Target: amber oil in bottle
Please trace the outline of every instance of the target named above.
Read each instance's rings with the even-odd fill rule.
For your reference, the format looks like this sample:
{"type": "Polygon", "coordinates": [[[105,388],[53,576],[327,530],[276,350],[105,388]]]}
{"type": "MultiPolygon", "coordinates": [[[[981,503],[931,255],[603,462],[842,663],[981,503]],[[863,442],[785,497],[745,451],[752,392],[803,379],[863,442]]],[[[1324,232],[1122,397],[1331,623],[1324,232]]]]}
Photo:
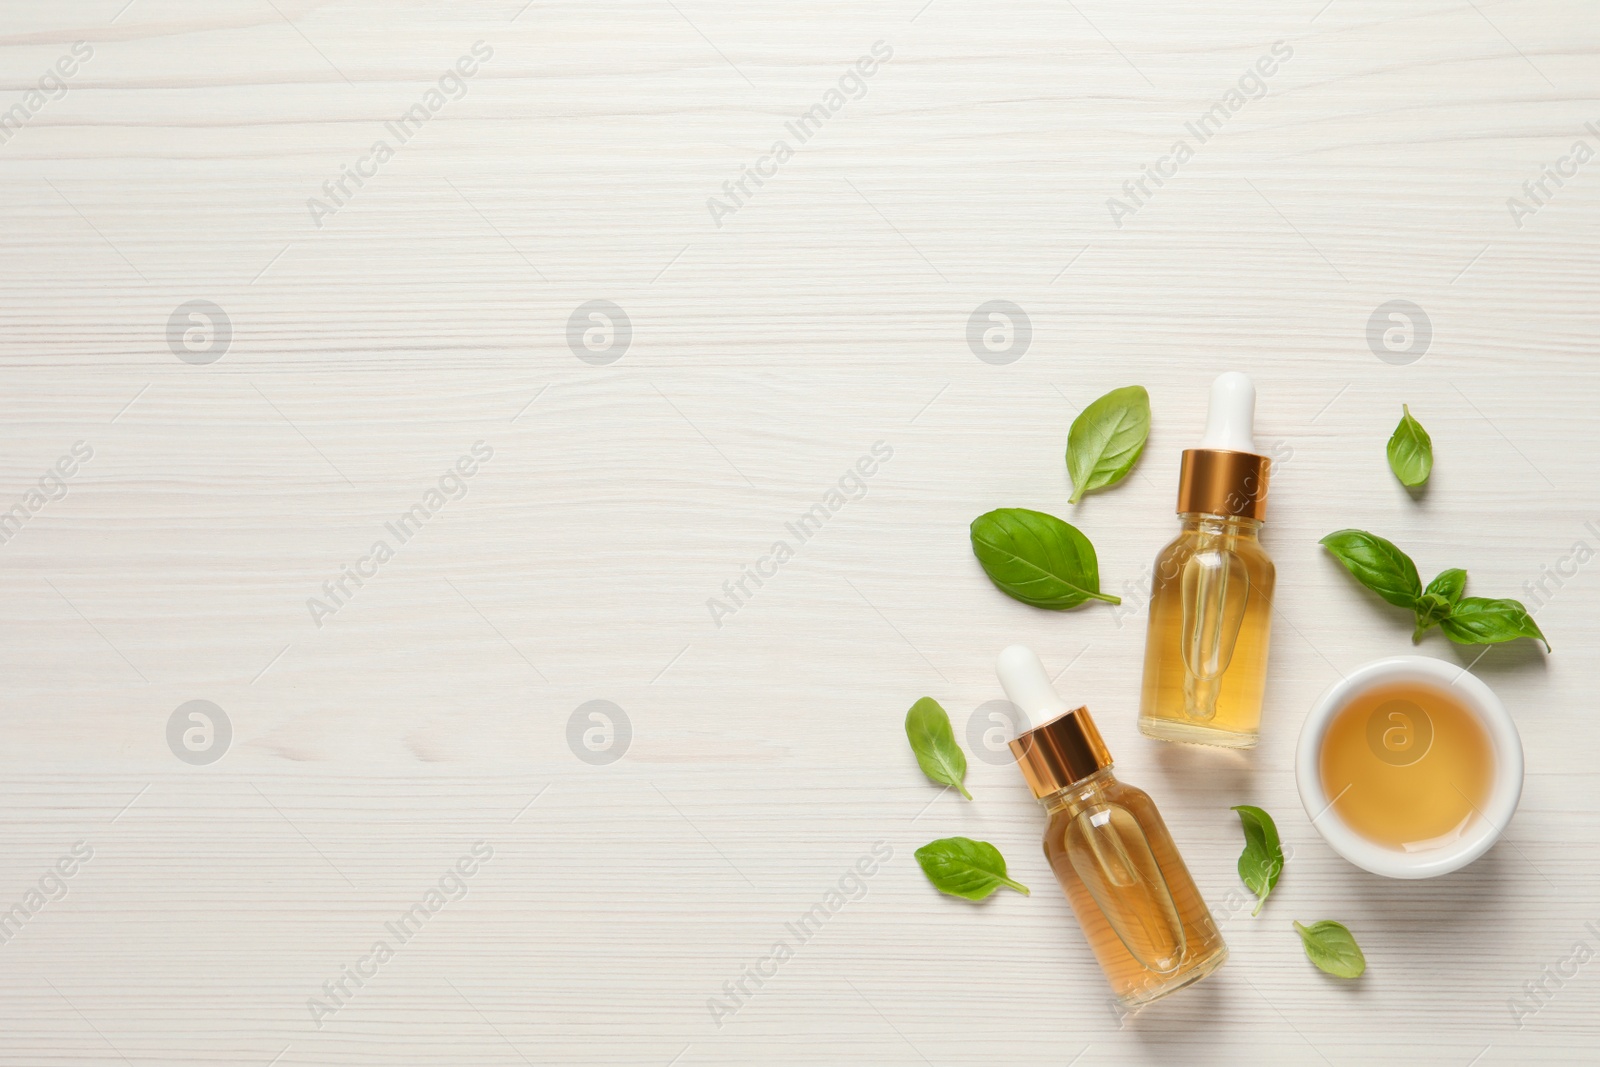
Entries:
{"type": "Polygon", "coordinates": [[[1086,707],[1066,711],[1066,703],[1057,696],[1036,654],[1024,646],[1012,646],[1002,653],[997,667],[1009,699],[1032,721],[1047,720],[1009,743],[1028,785],[1049,815],[1044,837],[1045,854],[1117,999],[1129,1008],[1143,1005],[1207,976],[1227,959],[1227,948],[1151,797],[1114,777],[1112,760],[1086,707]]]}
{"type": "Polygon", "coordinates": [[[1253,449],[1254,387],[1247,376],[1234,372],[1220,376],[1213,385],[1207,428],[1200,447],[1183,452],[1178,504],[1182,525],[1179,535],[1159,552],[1153,570],[1139,726],[1143,734],[1164,740],[1243,748],[1255,746],[1259,734],[1271,624],[1275,569],[1259,540],[1265,509],[1270,460],[1253,449]]]}

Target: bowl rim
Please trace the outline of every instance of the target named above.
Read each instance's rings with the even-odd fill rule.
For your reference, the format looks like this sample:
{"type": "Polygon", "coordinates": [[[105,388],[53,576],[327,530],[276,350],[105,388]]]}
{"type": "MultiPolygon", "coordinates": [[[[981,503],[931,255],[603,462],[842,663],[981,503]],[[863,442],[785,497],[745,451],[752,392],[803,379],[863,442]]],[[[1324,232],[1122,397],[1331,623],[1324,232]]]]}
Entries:
{"type": "Polygon", "coordinates": [[[1313,706],[1302,727],[1297,747],[1296,782],[1307,816],[1329,845],[1347,860],[1374,874],[1397,879],[1420,879],[1440,876],[1460,869],[1484,854],[1499,838],[1517,809],[1525,773],[1521,740],[1509,711],[1487,684],[1464,668],[1444,660],[1407,654],[1365,662],[1328,687],[1313,706]],[[1357,696],[1380,685],[1407,681],[1451,690],[1489,733],[1495,757],[1496,775],[1479,820],[1454,845],[1424,852],[1406,853],[1371,842],[1334,815],[1320,776],[1321,745],[1335,715],[1357,696]]]}

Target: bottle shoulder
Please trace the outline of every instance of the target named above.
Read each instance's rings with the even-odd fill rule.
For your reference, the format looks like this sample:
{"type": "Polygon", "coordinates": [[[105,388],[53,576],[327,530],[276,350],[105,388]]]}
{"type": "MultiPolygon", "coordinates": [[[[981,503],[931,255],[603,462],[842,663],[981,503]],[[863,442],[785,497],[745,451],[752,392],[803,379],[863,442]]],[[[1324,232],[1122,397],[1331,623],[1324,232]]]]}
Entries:
{"type": "Polygon", "coordinates": [[[1114,787],[1106,791],[1106,798],[1112,802],[1131,808],[1154,810],[1154,802],[1147,792],[1136,786],[1121,780],[1116,780],[1114,787]]]}
{"type": "Polygon", "coordinates": [[[1180,568],[1191,557],[1199,553],[1224,547],[1253,568],[1270,575],[1276,569],[1267,550],[1253,531],[1231,536],[1212,530],[1185,527],[1157,553],[1158,571],[1170,572],[1175,568],[1180,568]]]}
{"type": "Polygon", "coordinates": [[[1154,802],[1145,791],[1112,776],[1108,776],[1101,780],[1085,784],[1082,788],[1065,789],[1057,801],[1050,806],[1051,824],[1072,820],[1084,812],[1111,805],[1127,808],[1139,817],[1155,810],[1154,802]]]}

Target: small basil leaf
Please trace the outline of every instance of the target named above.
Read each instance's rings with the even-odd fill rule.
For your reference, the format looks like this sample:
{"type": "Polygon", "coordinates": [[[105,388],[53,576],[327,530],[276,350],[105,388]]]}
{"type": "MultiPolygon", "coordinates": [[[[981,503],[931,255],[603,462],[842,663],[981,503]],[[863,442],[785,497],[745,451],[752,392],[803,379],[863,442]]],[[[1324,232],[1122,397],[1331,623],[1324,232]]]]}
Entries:
{"type": "Polygon", "coordinates": [[[1409,412],[1409,408],[1403,405],[1403,417],[1387,443],[1387,457],[1390,468],[1399,480],[1408,487],[1416,487],[1425,483],[1430,476],[1433,460],[1431,439],[1428,433],[1409,412]]]}
{"type": "Polygon", "coordinates": [[[1389,603],[1399,607],[1414,608],[1423,591],[1419,575],[1412,560],[1392,543],[1383,538],[1361,530],[1345,529],[1326,535],[1321,541],[1358,580],[1389,603]]]}
{"type": "Polygon", "coordinates": [[[1360,976],[1365,970],[1366,962],[1363,954],[1350,931],[1341,923],[1329,919],[1306,926],[1295,920],[1294,926],[1300,936],[1307,958],[1321,970],[1336,977],[1352,979],[1360,976]]]}
{"type": "Polygon", "coordinates": [[[970,534],[973,551],[991,581],[1007,595],[1034,606],[1058,610],[1069,609],[1090,598],[1120,605],[1121,598],[1099,592],[1098,560],[1093,545],[1077,528],[1054,516],[1026,509],[1008,508],[989,512],[972,521],[970,534]]]}
{"type": "Polygon", "coordinates": [[[1459,568],[1450,568],[1439,573],[1426,587],[1424,592],[1442,597],[1448,604],[1453,605],[1462,597],[1467,580],[1467,572],[1459,568]]]}
{"type": "Polygon", "coordinates": [[[1542,641],[1549,652],[1551,646],[1521,602],[1511,599],[1493,599],[1477,597],[1464,597],[1453,606],[1450,614],[1439,623],[1450,640],[1463,644],[1495,644],[1526,637],[1542,641]]]}
{"type": "Polygon", "coordinates": [[[1238,861],[1238,871],[1243,882],[1259,899],[1252,915],[1259,914],[1269,894],[1279,881],[1285,863],[1278,834],[1272,817],[1258,806],[1238,805],[1231,809],[1239,813],[1246,843],[1238,861]]]}
{"type": "Polygon", "coordinates": [[[1143,386],[1131,386],[1113,390],[1089,404],[1071,424],[1065,461],[1075,489],[1069,501],[1076,505],[1086,492],[1113,484],[1124,478],[1139,457],[1147,440],[1150,424],[1149,395],[1143,386]]]}
{"type": "Polygon", "coordinates": [[[948,714],[937,701],[928,696],[918,700],[909,710],[905,719],[906,734],[919,765],[926,776],[936,783],[957,788],[967,800],[973,799],[963,783],[967,767],[966,759],[955,738],[948,714]]]}
{"type": "Polygon", "coordinates": [[[1413,634],[1413,640],[1415,644],[1429,628],[1439,623],[1451,613],[1452,605],[1444,596],[1433,592],[1424,592],[1415,605],[1416,622],[1413,634]]]}
{"type": "Polygon", "coordinates": [[[941,892],[971,900],[982,900],[1002,885],[1029,896],[1028,888],[1007,877],[1006,863],[1000,852],[992,844],[963,837],[952,837],[933,841],[916,850],[915,857],[930,882],[941,892]]]}
{"type": "Polygon", "coordinates": [[[1459,568],[1452,568],[1441,572],[1428,584],[1415,606],[1416,622],[1413,634],[1415,644],[1426,631],[1449,615],[1454,604],[1461,599],[1467,579],[1467,572],[1459,568]]]}

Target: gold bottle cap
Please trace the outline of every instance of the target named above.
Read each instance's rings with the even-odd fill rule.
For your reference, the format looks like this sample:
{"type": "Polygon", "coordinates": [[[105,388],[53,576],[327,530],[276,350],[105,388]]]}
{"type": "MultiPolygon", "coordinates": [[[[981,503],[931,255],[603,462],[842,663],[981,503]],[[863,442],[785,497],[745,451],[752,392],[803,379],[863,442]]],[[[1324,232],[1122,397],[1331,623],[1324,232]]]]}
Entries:
{"type": "Polygon", "coordinates": [[[1241,517],[1263,521],[1271,461],[1255,451],[1254,434],[1255,387],[1249,376],[1236,370],[1220,374],[1212,383],[1205,431],[1197,448],[1182,452],[1177,512],[1241,517]]]}
{"type": "Polygon", "coordinates": [[[1085,706],[1064,713],[1038,727],[1022,733],[1008,744],[1024,777],[1036,798],[1043,798],[1112,765],[1112,758],[1085,706]]]}
{"type": "Polygon", "coordinates": [[[1198,448],[1183,451],[1176,511],[1180,513],[1201,513],[1264,520],[1271,463],[1267,457],[1251,452],[1198,448]]]}

